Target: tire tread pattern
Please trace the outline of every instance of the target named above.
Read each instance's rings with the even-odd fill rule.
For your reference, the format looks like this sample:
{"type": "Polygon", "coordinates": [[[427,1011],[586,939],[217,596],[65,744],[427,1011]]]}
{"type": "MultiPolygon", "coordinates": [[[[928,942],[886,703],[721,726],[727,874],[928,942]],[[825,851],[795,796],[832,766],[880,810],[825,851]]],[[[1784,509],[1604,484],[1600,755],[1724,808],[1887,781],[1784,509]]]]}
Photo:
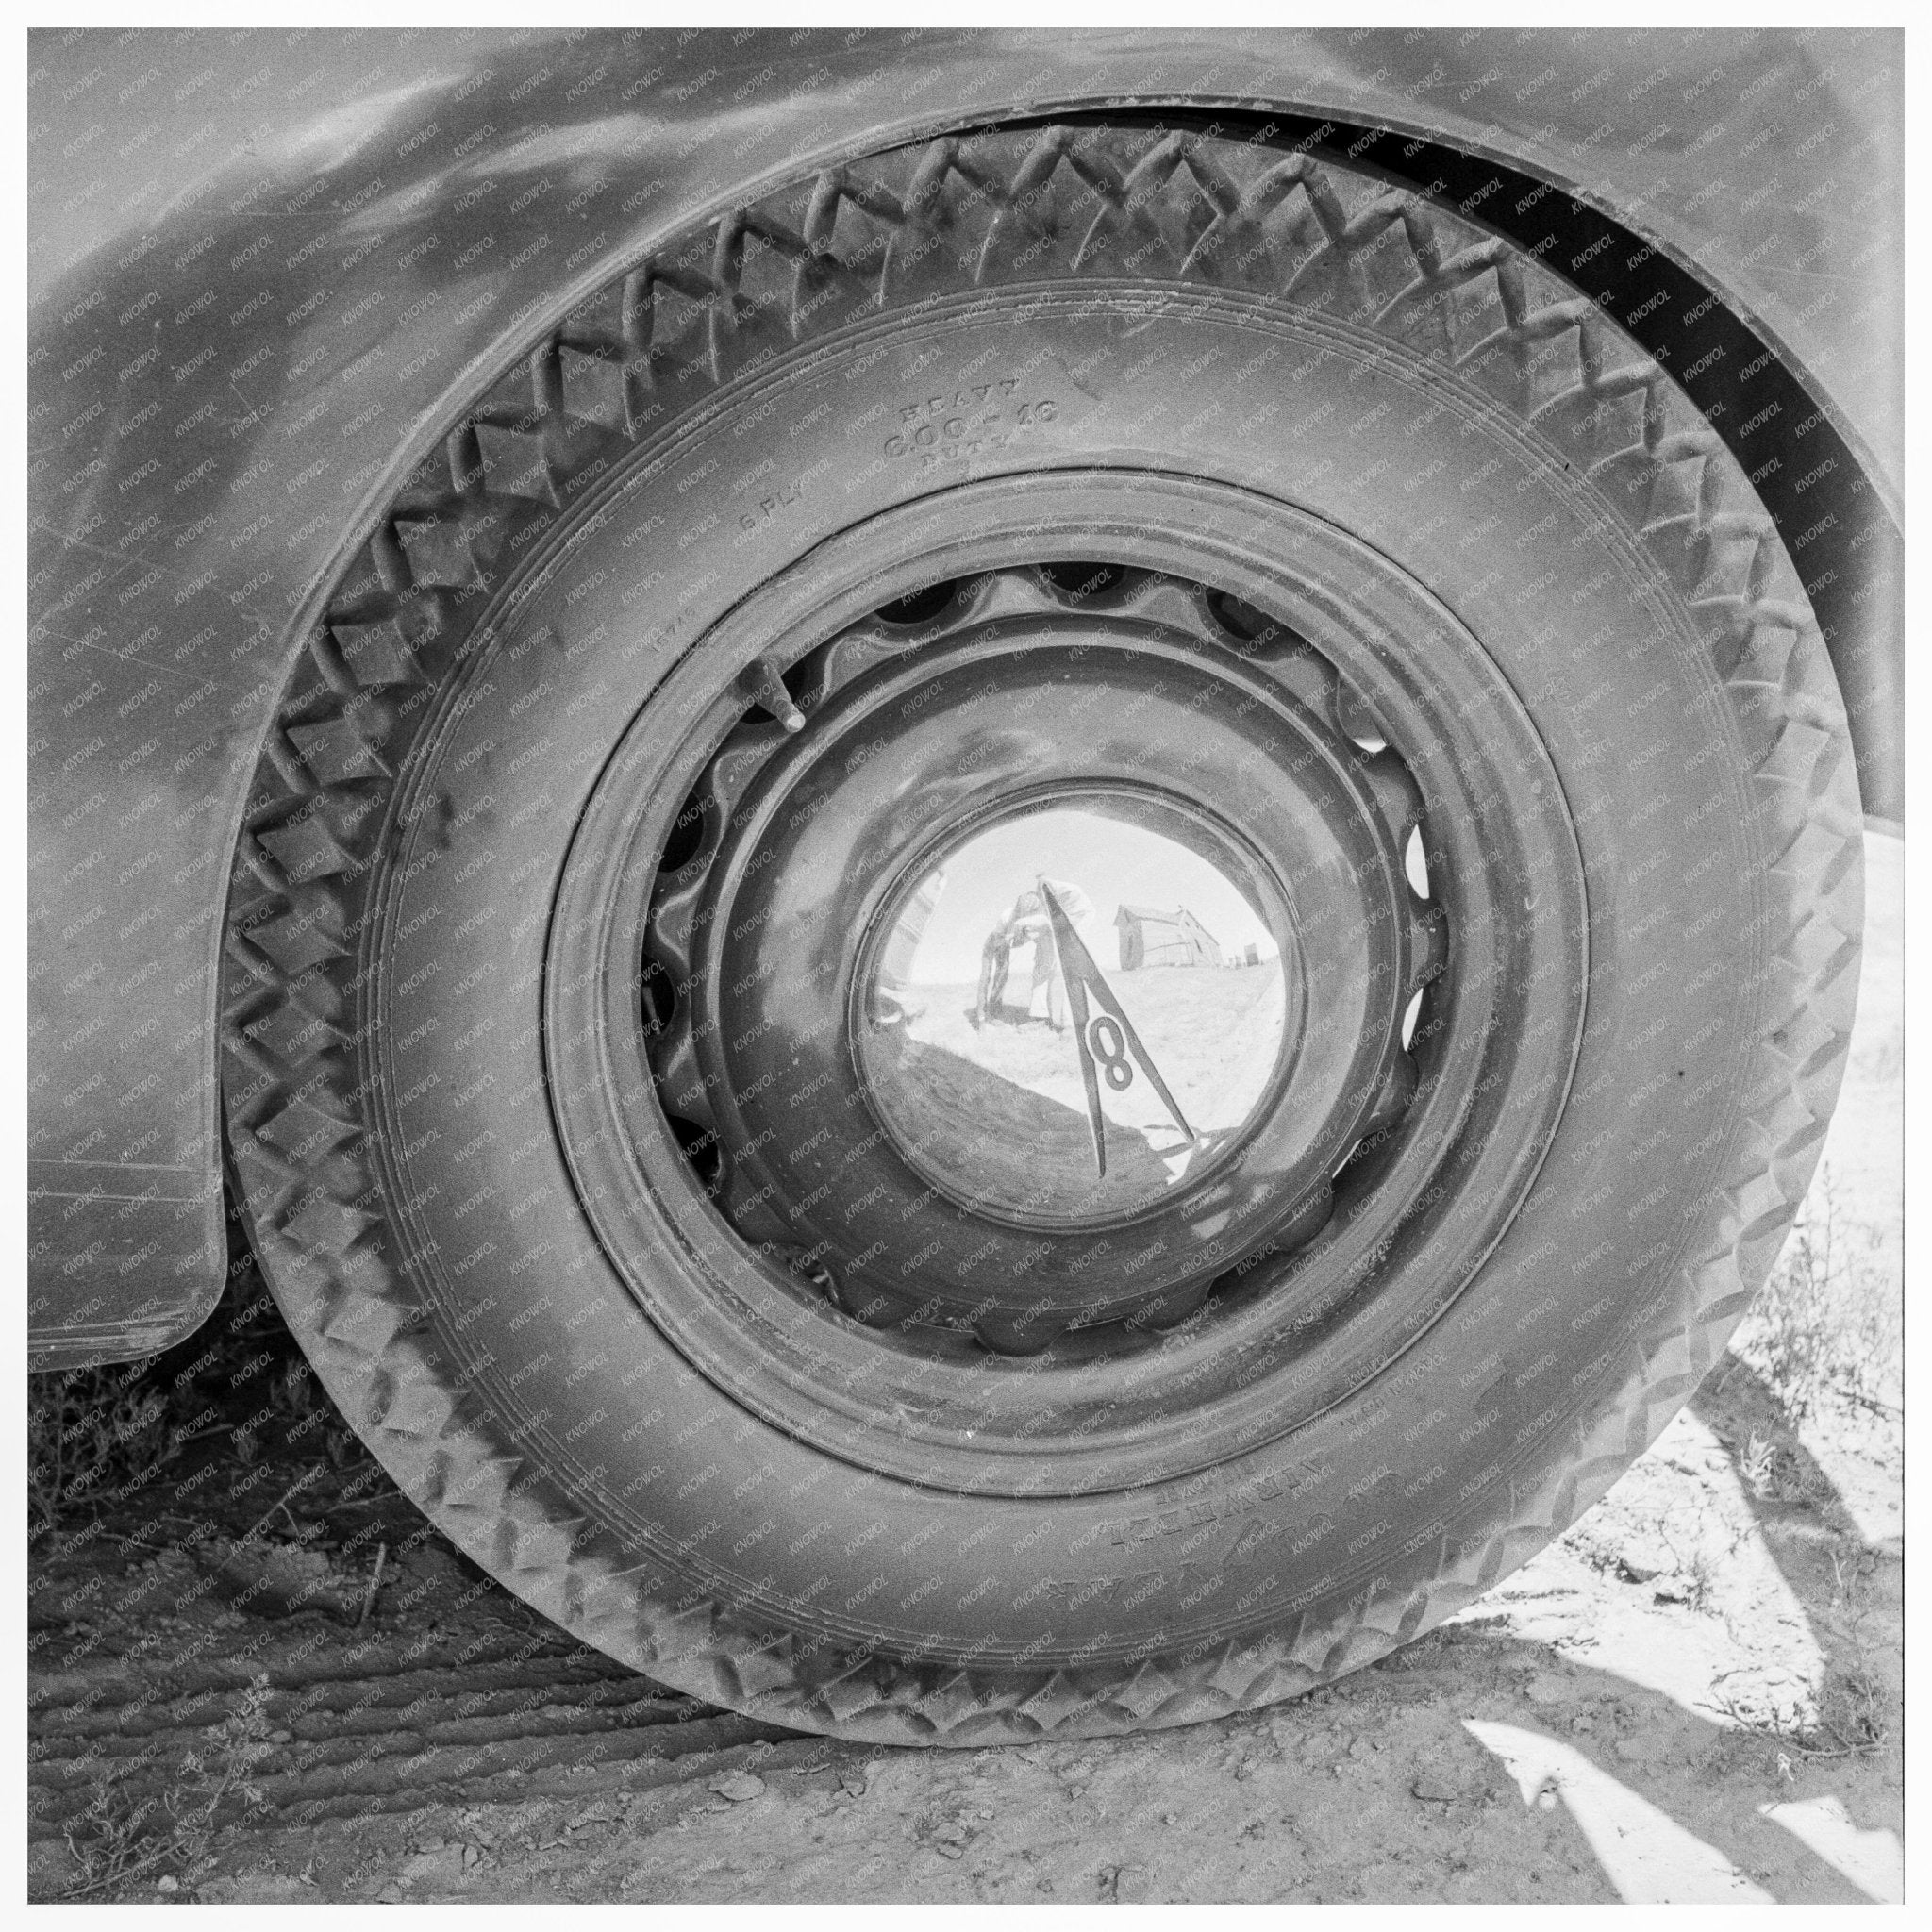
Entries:
{"type": "Polygon", "coordinates": [[[1373,1660],[1468,1604],[1594,1503],[1693,1391],[1773,1262],[1815,1166],[1844,1064],[1858,970],[1862,822],[1843,713],[1822,639],[1782,541],[1733,459],[1660,368],[1543,266],[1468,219],[1325,160],[1205,136],[1070,125],[932,142],[828,171],[669,242],[580,308],[480,398],[408,483],[342,573],[269,731],[233,867],[221,1049],[230,1140],[265,1273],[326,1385],[398,1482],[457,1542],[571,1632],[678,1689],[766,1719],[886,1742],[967,1744],[1188,1723],[1273,1702],[1373,1660]],[[1753,1082],[1705,1239],[1657,1296],[1593,1421],[1537,1448],[1535,1474],[1505,1477],[1489,1531],[1417,1556],[1418,1579],[1379,1583],[1363,1602],[1314,1604],[1261,1636],[1094,1669],[975,1670],[820,1646],[643,1575],[466,1390],[420,1291],[395,1265],[358,1113],[356,967],[366,894],[401,831],[387,808],[414,731],[514,560],[631,448],[714,390],[794,344],[934,296],[1072,278],[1234,289],[1357,325],[1457,372],[1590,477],[1687,600],[1751,752],[1748,804],[1768,854],[1759,948],[1753,1082]]]}

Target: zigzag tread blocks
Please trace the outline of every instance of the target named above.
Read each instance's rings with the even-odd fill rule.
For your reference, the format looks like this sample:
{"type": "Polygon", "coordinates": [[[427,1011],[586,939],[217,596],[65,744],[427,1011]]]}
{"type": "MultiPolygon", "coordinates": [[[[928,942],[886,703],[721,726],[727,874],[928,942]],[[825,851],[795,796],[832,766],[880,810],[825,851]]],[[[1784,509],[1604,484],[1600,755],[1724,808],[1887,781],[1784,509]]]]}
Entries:
{"type": "MultiPolygon", "coordinates": [[[[1662,1301],[1591,1440],[1610,1428],[1625,1456],[1656,1438],[1722,1342],[1800,1201],[1820,1119],[1841,1069],[1856,984],[1859,813],[1831,669],[1787,554],[1741,475],[1666,377],[1541,266],[1516,257],[1473,222],[1302,155],[1288,160],[1249,143],[1082,127],[938,142],[856,163],[676,241],[585,305],[469,416],[504,435],[458,434],[344,572],[319,639],[298,660],[282,714],[291,724],[346,715],[345,699],[436,679],[484,607],[505,540],[569,498],[573,475],[663,419],[669,370],[721,383],[770,336],[737,323],[744,261],[760,280],[753,318],[789,302],[793,341],[849,320],[850,302],[818,299],[826,276],[860,287],[869,308],[988,281],[1032,239],[1048,244],[1026,275],[1117,272],[1125,237],[1145,278],[1237,287],[1390,333],[1461,372],[1580,463],[1688,600],[1703,588],[1717,663],[1740,719],[1767,705],[1785,714],[1748,781],[1752,812],[1782,833],[1783,904],[1770,908],[1774,963],[1758,1033],[1813,1046],[1798,1066],[1787,1053],[1724,1187],[1751,1214],[1662,1301]],[[1829,900],[1829,944],[1814,915],[1829,900]],[[1838,741],[1814,757],[1810,731],[1838,741]],[[720,246],[724,223],[747,242],[720,246]]],[[[1398,1637],[1345,1607],[1296,1614],[1292,1645],[1245,1676],[1225,1646],[1190,1661],[1150,1659],[1124,1682],[796,1654],[786,1677],[776,1633],[651,1584],[607,1532],[592,1530],[458,1384],[441,1407],[421,1377],[454,1373],[404,1336],[418,1315],[408,1287],[370,1255],[377,1221],[361,1188],[305,1191],[245,1133],[235,1149],[263,1267],[338,1402],[358,1415],[380,1380],[394,1393],[398,1429],[375,1431],[377,1455],[408,1464],[418,1498],[472,1554],[515,1563],[521,1588],[585,1622],[614,1653],[703,1695],[755,1691],[763,1716],[884,1741],[944,1741],[965,1734],[1086,1735],[1252,1707],[1385,1653],[1398,1637]]],[[[229,1001],[247,1013],[252,1059],[224,1048],[230,1091],[253,1090],[252,1117],[279,1115],[260,1062],[286,1095],[321,1071],[341,1113],[354,1117],[354,1058],[295,1002],[301,975],[341,955],[366,869],[333,835],[290,855],[329,902],[328,915],[246,859],[257,824],[268,838],[313,787],[358,826],[369,814],[350,789],[381,788],[408,750],[320,726],[262,765],[232,891],[229,1001]],[[263,983],[291,1012],[261,1008],[263,983]]],[[[1440,1572],[1383,1608],[1404,1639],[1443,1618],[1551,1536],[1603,1486],[1604,1466],[1584,1447],[1512,1494],[1511,1521],[1474,1543],[1441,1543],[1440,1572]]]]}

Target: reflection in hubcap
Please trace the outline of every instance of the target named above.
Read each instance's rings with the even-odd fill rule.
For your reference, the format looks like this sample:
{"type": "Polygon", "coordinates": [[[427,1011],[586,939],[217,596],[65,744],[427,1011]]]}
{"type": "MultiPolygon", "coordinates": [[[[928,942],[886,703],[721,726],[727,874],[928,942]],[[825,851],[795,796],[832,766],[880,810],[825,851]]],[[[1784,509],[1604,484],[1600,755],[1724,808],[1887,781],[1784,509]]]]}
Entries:
{"type": "Polygon", "coordinates": [[[1274,1085],[1287,1044],[1292,948],[1286,899],[1266,871],[1219,829],[1164,801],[1122,791],[1057,799],[980,826],[916,869],[879,925],[856,1045],[872,1106],[909,1162],[947,1194],[981,1212],[1033,1224],[1066,1225],[1126,1220],[1202,1177],[1231,1148],[1274,1085]]]}

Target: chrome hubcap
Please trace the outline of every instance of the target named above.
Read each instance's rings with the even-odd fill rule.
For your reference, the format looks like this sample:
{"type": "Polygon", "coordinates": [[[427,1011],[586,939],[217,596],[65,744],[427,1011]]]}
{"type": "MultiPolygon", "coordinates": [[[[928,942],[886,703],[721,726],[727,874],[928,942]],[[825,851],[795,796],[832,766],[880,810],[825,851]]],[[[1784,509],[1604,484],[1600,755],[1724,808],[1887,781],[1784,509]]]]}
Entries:
{"type": "Polygon", "coordinates": [[[1302,1014],[1288,902],[1270,874],[1219,827],[1151,792],[1074,792],[1052,796],[972,830],[936,856],[888,908],[861,967],[853,1034],[863,1089],[907,1160],[960,1206],[1004,1222],[1052,1228],[1122,1222],[1201,1181],[1235,1147],[1281,1071],[1302,1014]]]}
{"type": "Polygon", "coordinates": [[[1173,1323],[1200,1304],[1213,1276],[1262,1247],[1301,1243],[1327,1221],[1334,1174],[1357,1146],[1398,1120],[1415,1083],[1400,1033],[1406,1006],[1446,959],[1445,922],[1408,879],[1402,856],[1422,804],[1400,756],[1373,737],[1373,714],[1307,641],[1192,582],[1078,563],[996,571],[928,594],[929,614],[873,613],[768,685],[755,715],[725,739],[696,793],[702,849],[666,877],[651,908],[646,977],[684,986],[651,1055],[659,1088],[702,1158],[717,1152],[717,1201],[745,1240],[793,1247],[849,1311],[871,1323],[962,1324],[1001,1353],[1042,1349],[1067,1329],[1114,1322],[1173,1323]]]}

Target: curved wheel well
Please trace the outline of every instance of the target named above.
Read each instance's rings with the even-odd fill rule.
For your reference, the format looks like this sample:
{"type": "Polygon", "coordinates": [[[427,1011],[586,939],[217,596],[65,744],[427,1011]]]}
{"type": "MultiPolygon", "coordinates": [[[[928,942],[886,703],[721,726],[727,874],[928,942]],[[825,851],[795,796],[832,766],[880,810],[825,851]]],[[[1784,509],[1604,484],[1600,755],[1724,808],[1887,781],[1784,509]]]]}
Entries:
{"type": "Polygon", "coordinates": [[[1287,153],[1308,152],[1380,175],[1442,203],[1503,235],[1578,288],[1667,368],[1740,464],[1770,511],[1809,596],[1833,662],[1850,722],[1865,812],[1890,830],[1904,815],[1902,595],[1904,539],[1881,475],[1838,415],[1810,390],[1789,352],[1675,253],[1557,183],[1444,142],[1393,128],[1310,116],[1205,110],[1178,105],[1171,108],[1002,120],[1003,127],[1105,122],[1234,134],[1287,153]]]}

